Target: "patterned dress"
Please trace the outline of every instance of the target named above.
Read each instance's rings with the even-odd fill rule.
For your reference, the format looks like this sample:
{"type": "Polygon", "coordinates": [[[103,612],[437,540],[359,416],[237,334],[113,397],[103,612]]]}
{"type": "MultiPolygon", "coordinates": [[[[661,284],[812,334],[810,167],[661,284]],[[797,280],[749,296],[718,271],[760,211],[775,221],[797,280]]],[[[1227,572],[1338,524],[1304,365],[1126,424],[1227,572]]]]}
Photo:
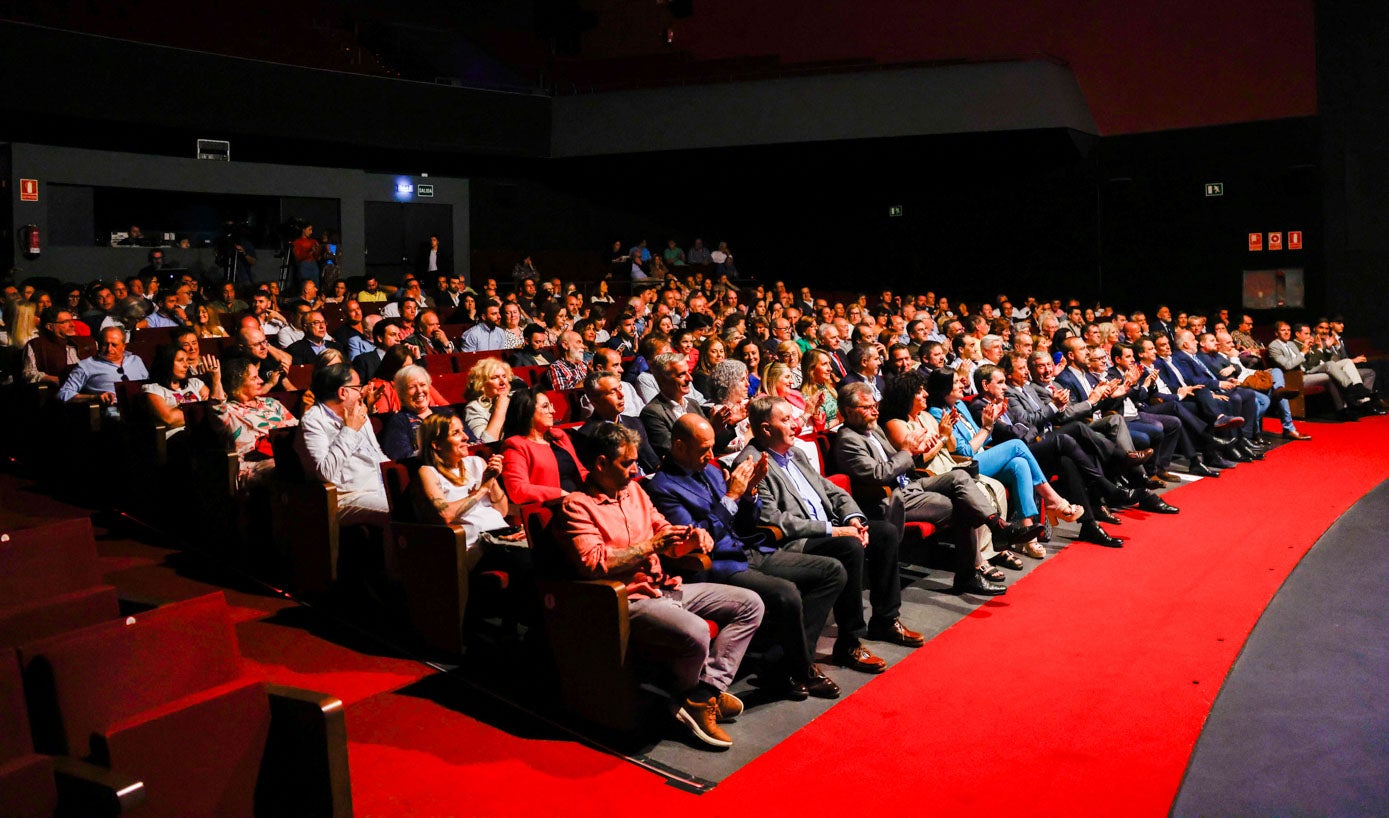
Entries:
{"type": "Polygon", "coordinates": [[[230,450],[239,455],[238,489],[243,489],[260,473],[273,467],[268,444],[269,431],[277,428],[297,426],[298,421],[283,404],[271,397],[259,397],[249,402],[228,401],[214,406],[213,413],[224,429],[230,450]]]}

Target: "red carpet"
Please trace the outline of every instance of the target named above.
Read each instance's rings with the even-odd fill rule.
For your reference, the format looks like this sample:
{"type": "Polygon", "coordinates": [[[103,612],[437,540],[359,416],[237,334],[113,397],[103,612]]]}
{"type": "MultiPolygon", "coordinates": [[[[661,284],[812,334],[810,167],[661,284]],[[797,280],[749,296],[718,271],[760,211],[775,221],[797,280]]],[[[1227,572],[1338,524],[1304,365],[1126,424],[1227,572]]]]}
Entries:
{"type": "Polygon", "coordinates": [[[1131,543],[1119,552],[1081,544],[1068,548],[1008,595],[987,605],[703,797],[668,788],[659,778],[580,746],[513,737],[422,700],[396,695],[380,696],[349,709],[354,795],[359,815],[610,815],[623,805],[673,814],[729,815],[861,812],[866,803],[877,814],[1000,812],[1023,815],[1166,815],[1219,685],[1266,604],[1307,549],[1341,512],[1389,474],[1389,420],[1374,419],[1351,425],[1309,426],[1317,440],[1280,447],[1264,461],[1176,491],[1168,497],[1184,510],[1179,516],[1132,515],[1121,530],[1131,543]]]}
{"type": "MultiPolygon", "coordinates": [[[[702,797],[680,791],[638,767],[571,741],[510,734],[424,698],[395,691],[433,672],[422,664],[360,653],[271,617],[291,603],[229,590],[246,661],[269,679],[333,693],[347,702],[353,793],[358,816],[523,815],[611,815],[618,811],[735,816],[861,812],[866,804],[876,815],[998,813],[1025,815],[1166,815],[1219,686],[1259,616],[1294,566],[1334,519],[1389,474],[1389,419],[1378,418],[1351,425],[1310,425],[1316,441],[1282,446],[1265,460],[1169,494],[1184,511],[1178,516],[1131,515],[1119,531],[1130,543],[1118,551],[1080,544],[1067,548],[1003,597],[989,603],[702,797]]],[[[128,596],[178,600],[216,588],[163,566],[164,550],[109,539],[100,544],[109,579],[128,596]]],[[[29,508],[34,518],[72,515],[72,507],[29,508]]]]}

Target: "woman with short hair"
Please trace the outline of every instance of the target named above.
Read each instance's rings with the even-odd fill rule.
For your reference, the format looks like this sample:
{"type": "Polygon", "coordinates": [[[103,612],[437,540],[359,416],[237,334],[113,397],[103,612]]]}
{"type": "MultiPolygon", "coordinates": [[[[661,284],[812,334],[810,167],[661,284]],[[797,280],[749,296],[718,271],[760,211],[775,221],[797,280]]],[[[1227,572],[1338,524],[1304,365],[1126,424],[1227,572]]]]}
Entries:
{"type": "Polygon", "coordinates": [[[472,440],[490,443],[500,441],[511,397],[512,369],[503,359],[489,357],[480,360],[470,369],[464,418],[465,428],[472,440]]]}
{"type": "Polygon", "coordinates": [[[393,378],[393,391],[398,409],[385,423],[380,434],[380,443],[385,454],[393,460],[398,461],[420,454],[419,431],[424,421],[437,414],[453,415],[449,411],[440,409],[437,413],[433,407],[442,406],[442,399],[435,401],[438,394],[433,388],[431,376],[425,368],[410,363],[400,368],[393,378]]]}

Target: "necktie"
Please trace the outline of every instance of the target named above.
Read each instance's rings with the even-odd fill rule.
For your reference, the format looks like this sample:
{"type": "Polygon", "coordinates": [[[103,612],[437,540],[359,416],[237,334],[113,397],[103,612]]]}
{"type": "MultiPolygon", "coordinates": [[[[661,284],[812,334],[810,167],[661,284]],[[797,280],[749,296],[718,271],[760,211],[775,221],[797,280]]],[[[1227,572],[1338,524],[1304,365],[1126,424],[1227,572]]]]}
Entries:
{"type": "Polygon", "coordinates": [[[1216,377],[1200,358],[1193,355],[1192,358],[1206,375],[1206,376],[1216,381],[1216,377]]]}

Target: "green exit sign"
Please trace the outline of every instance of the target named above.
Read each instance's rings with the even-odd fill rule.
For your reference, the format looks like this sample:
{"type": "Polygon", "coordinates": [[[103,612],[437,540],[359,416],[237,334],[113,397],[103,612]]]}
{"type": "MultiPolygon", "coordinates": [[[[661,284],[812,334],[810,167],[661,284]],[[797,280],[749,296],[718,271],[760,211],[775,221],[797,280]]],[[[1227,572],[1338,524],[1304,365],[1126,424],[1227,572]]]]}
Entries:
{"type": "Polygon", "coordinates": [[[904,212],[902,206],[889,206],[889,217],[902,217],[904,212]]]}
{"type": "Polygon", "coordinates": [[[1220,197],[1224,195],[1224,187],[1223,183],[1217,182],[1205,184],[1205,197],[1220,197]]]}

